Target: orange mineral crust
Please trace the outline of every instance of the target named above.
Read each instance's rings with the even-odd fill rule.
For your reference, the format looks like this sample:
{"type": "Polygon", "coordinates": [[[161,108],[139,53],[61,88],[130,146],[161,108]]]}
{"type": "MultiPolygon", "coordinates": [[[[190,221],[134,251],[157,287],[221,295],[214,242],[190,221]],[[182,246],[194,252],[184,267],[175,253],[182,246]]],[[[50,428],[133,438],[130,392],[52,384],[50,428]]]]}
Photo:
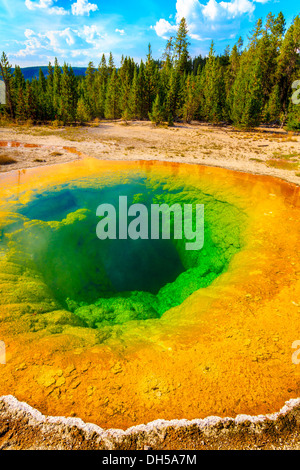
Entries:
{"type": "MultiPolygon", "coordinates": [[[[203,418],[210,415],[226,416],[266,414],[279,410],[289,398],[300,397],[300,365],[292,361],[293,343],[300,339],[300,206],[299,187],[274,178],[197,165],[177,164],[150,161],[114,162],[87,158],[71,163],[2,174],[0,179],[0,339],[6,346],[6,364],[0,364],[0,395],[12,395],[48,415],[76,416],[105,428],[125,428],[159,419],[203,418]],[[87,208],[72,210],[60,220],[34,217],[32,211],[42,207],[36,202],[42,194],[58,195],[67,188],[123,187],[135,179],[158,193],[157,198],[190,193],[207,207],[209,242],[201,259],[215,268],[205,271],[206,279],[199,289],[196,270],[191,278],[192,261],[186,259],[181,246],[177,248],[186,271],[156,295],[159,315],[141,319],[123,316],[124,299],[116,298],[122,312],[112,320],[108,317],[92,324],[88,318],[103,308],[98,301],[65,303],[60,292],[80,278],[80,272],[72,273],[68,243],[64,247],[65,255],[55,261],[54,271],[46,269],[51,263],[48,248],[69,240],[71,245],[74,232],[87,217],[87,208]],[[59,260],[65,281],[58,290],[49,273],[58,271],[59,260]],[[221,247],[216,253],[224,262],[217,272],[218,260],[208,258],[215,246],[221,247]],[[42,246],[37,256],[36,246],[39,242],[42,246]],[[172,302],[177,294],[180,301],[172,302]]],[[[82,271],[82,286],[92,270],[93,252],[86,252],[86,259],[78,242],[73,258],[85,266],[85,258],[90,265],[86,271],[82,271]]]]}

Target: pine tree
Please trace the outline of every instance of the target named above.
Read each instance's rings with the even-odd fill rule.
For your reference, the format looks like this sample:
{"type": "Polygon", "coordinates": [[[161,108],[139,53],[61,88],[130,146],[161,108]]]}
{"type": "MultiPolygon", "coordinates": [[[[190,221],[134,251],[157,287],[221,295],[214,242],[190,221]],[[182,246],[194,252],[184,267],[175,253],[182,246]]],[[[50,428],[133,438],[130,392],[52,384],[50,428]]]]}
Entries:
{"type": "Polygon", "coordinates": [[[76,107],[77,99],[76,101],[75,83],[75,79],[73,71],[71,67],[64,63],[60,84],[60,91],[61,93],[59,103],[59,113],[60,119],[62,119],[64,123],[69,123],[75,121],[76,115],[76,107]]]}
{"type": "Polygon", "coordinates": [[[195,77],[193,75],[189,75],[186,82],[185,93],[185,101],[183,107],[182,113],[184,121],[189,123],[190,122],[194,119],[196,112],[197,109],[199,105],[198,101],[198,97],[195,77]]]}
{"type": "Polygon", "coordinates": [[[32,84],[27,80],[26,84],[25,99],[25,118],[34,122],[36,122],[35,121],[37,117],[37,110],[38,104],[37,104],[35,95],[32,89],[32,84]]]}
{"type": "Polygon", "coordinates": [[[139,110],[138,115],[140,119],[148,119],[147,110],[148,106],[146,102],[145,101],[146,85],[145,66],[145,65],[142,59],[139,67],[138,78],[138,84],[137,91],[138,95],[137,98],[138,106],[140,107],[139,110]]]}
{"type": "Polygon", "coordinates": [[[130,107],[131,83],[132,83],[131,68],[131,62],[126,57],[123,61],[121,68],[119,70],[119,80],[121,85],[120,94],[120,107],[122,119],[126,121],[130,119],[131,112],[130,107]]]}
{"type": "Polygon", "coordinates": [[[158,125],[162,123],[163,121],[163,113],[161,104],[159,94],[157,94],[154,102],[152,107],[152,111],[153,112],[149,113],[149,119],[156,125],[158,125]]]}
{"type": "Polygon", "coordinates": [[[96,71],[94,65],[92,61],[90,61],[86,70],[85,75],[85,81],[86,93],[85,93],[88,104],[91,111],[92,117],[95,117],[97,113],[97,98],[96,81],[97,83],[96,76],[97,76],[96,71]]]}
{"type": "Polygon", "coordinates": [[[280,17],[276,19],[273,14],[269,13],[267,17],[265,26],[262,32],[261,37],[258,41],[255,53],[260,63],[262,78],[263,106],[267,107],[270,95],[276,84],[276,76],[279,48],[281,44],[282,30],[283,26],[282,21],[285,21],[280,17]]]}
{"type": "Polygon", "coordinates": [[[55,58],[54,70],[53,75],[53,105],[54,113],[56,117],[58,116],[60,104],[61,86],[61,74],[62,76],[61,68],[59,65],[57,58],[55,58]]]}
{"type": "Polygon", "coordinates": [[[174,122],[178,116],[178,99],[180,91],[180,78],[178,70],[175,67],[171,72],[168,93],[166,99],[165,112],[165,116],[169,126],[172,126],[174,122]]]}
{"type": "Polygon", "coordinates": [[[12,88],[13,92],[12,96],[14,109],[16,109],[18,102],[19,91],[21,90],[24,91],[25,89],[25,79],[20,67],[16,65],[15,68],[13,75],[12,82],[12,88]]]}
{"type": "Polygon", "coordinates": [[[202,112],[204,119],[215,124],[223,120],[223,112],[225,105],[225,87],[224,78],[222,74],[222,69],[218,59],[215,55],[214,44],[212,41],[208,58],[202,73],[203,100],[201,104],[202,108],[202,112]]]}
{"type": "Polygon", "coordinates": [[[82,124],[89,121],[91,119],[91,115],[88,104],[85,101],[83,97],[80,97],[77,104],[76,114],[76,118],[79,123],[82,124]]]}
{"type": "Polygon", "coordinates": [[[249,39],[249,49],[254,49],[257,47],[258,41],[261,36],[262,32],[262,20],[260,17],[256,22],[254,29],[251,32],[252,34],[249,39]]]}
{"type": "Polygon", "coordinates": [[[174,45],[175,65],[178,70],[180,74],[183,74],[190,71],[188,66],[189,56],[188,47],[190,44],[187,39],[188,33],[186,19],[182,18],[180,22],[175,41],[174,45]]]}
{"type": "MultiPolygon", "coordinates": [[[[171,76],[172,71],[174,66],[173,61],[173,38],[171,37],[167,42],[165,50],[162,57],[162,66],[160,70],[159,77],[159,92],[161,99],[161,103],[166,103],[168,95],[171,76]]],[[[167,118],[165,115],[165,121],[167,118]]]]}
{"type": "Polygon", "coordinates": [[[107,66],[105,54],[102,54],[101,62],[100,63],[98,69],[100,79],[100,83],[107,83],[108,73],[108,68],[107,66]]]}
{"type": "Polygon", "coordinates": [[[103,53],[95,78],[95,101],[96,115],[100,118],[104,118],[105,114],[105,109],[106,89],[108,77],[108,67],[107,67],[105,55],[103,53]]]}
{"type": "Polygon", "coordinates": [[[261,122],[266,99],[264,83],[265,67],[267,60],[265,52],[268,44],[268,39],[262,25],[262,21],[260,18],[256,23],[255,27],[249,40],[249,45],[248,49],[244,51],[241,57],[238,71],[232,89],[232,98],[231,103],[230,116],[235,126],[240,127],[249,128],[257,126],[261,122]]]}
{"type": "Polygon", "coordinates": [[[157,94],[158,90],[158,74],[157,67],[154,60],[153,61],[151,45],[149,43],[148,48],[147,61],[146,61],[144,73],[145,77],[145,85],[144,106],[145,108],[144,115],[147,119],[149,114],[152,110],[152,106],[157,94]]]}
{"type": "Polygon", "coordinates": [[[112,74],[114,69],[115,69],[114,59],[112,53],[110,52],[109,58],[107,71],[108,73],[108,77],[111,77],[112,74]]]}
{"type": "Polygon", "coordinates": [[[130,90],[129,99],[128,105],[129,113],[128,119],[141,119],[142,117],[142,97],[139,78],[139,73],[137,67],[135,67],[134,74],[130,90]]]}
{"type": "Polygon", "coordinates": [[[280,88],[278,83],[277,82],[273,88],[273,89],[265,106],[263,118],[263,121],[267,123],[275,123],[279,124],[280,122],[282,107],[282,105],[280,97],[280,88]]]}
{"type": "Polygon", "coordinates": [[[38,106],[37,113],[37,118],[40,120],[45,121],[47,118],[47,110],[46,93],[47,85],[45,77],[43,72],[41,68],[40,67],[39,73],[39,77],[37,85],[37,91],[36,89],[37,94],[36,98],[38,106]]]}
{"type": "Polygon", "coordinates": [[[240,65],[241,52],[241,48],[243,43],[241,38],[239,38],[238,42],[234,45],[230,53],[229,58],[229,63],[225,71],[224,78],[225,89],[226,99],[225,97],[224,114],[226,119],[230,121],[230,111],[233,105],[233,95],[232,91],[234,82],[235,82],[240,65]]]}
{"type": "Polygon", "coordinates": [[[54,106],[53,104],[54,100],[53,96],[54,92],[53,84],[54,80],[54,75],[53,68],[50,62],[49,61],[48,68],[48,72],[46,80],[46,90],[45,94],[46,110],[47,119],[52,120],[54,119],[55,115],[54,110],[54,106]]]}
{"type": "Polygon", "coordinates": [[[119,82],[117,74],[116,69],[114,68],[111,76],[108,82],[105,107],[105,119],[116,119],[120,117],[119,100],[119,82]]]}
{"type": "Polygon", "coordinates": [[[238,127],[249,128],[257,126],[261,121],[261,117],[263,105],[263,99],[262,78],[261,67],[258,58],[248,57],[246,53],[242,58],[240,68],[233,86],[233,102],[231,112],[231,117],[234,125],[238,127]]]}
{"type": "Polygon", "coordinates": [[[172,68],[173,64],[173,52],[174,46],[173,41],[173,37],[170,37],[166,45],[165,50],[162,57],[163,65],[163,69],[165,69],[169,70],[172,68]]]}
{"type": "Polygon", "coordinates": [[[15,113],[15,117],[19,120],[24,120],[24,109],[22,112],[21,108],[20,99],[24,108],[24,96],[26,84],[25,79],[20,67],[16,65],[15,68],[12,79],[11,88],[11,92],[13,107],[15,113]]]}
{"type": "Polygon", "coordinates": [[[23,121],[26,120],[27,116],[26,115],[26,108],[24,92],[23,86],[18,89],[18,95],[16,101],[16,112],[15,112],[17,120],[23,121]]]}

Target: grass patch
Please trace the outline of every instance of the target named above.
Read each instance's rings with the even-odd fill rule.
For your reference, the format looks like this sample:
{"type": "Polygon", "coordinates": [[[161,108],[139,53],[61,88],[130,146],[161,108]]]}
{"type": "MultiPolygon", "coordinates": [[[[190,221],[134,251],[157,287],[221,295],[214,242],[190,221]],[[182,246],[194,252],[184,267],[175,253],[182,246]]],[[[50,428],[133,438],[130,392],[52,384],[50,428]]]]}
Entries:
{"type": "Polygon", "coordinates": [[[279,152],[274,152],[273,155],[275,159],[286,160],[290,160],[297,161],[297,159],[299,156],[299,154],[295,152],[294,152],[287,154],[282,154],[279,152]]]}
{"type": "Polygon", "coordinates": [[[289,170],[294,170],[299,168],[299,163],[295,162],[288,161],[286,160],[281,160],[271,159],[266,161],[267,166],[270,167],[278,169],[289,170]]]}
{"type": "Polygon", "coordinates": [[[221,150],[223,149],[223,145],[218,144],[214,143],[211,143],[209,146],[210,149],[215,150],[221,150]]]}
{"type": "Polygon", "coordinates": [[[28,135],[36,136],[40,137],[45,136],[53,136],[60,135],[62,131],[62,129],[57,129],[46,127],[30,127],[29,129],[24,126],[17,129],[21,133],[28,135]]]}
{"type": "Polygon", "coordinates": [[[298,142],[297,138],[294,137],[290,135],[286,137],[284,137],[279,141],[284,142],[298,142]]]}
{"type": "Polygon", "coordinates": [[[248,160],[252,161],[259,162],[264,162],[264,160],[257,158],[253,158],[253,157],[248,160]]]}
{"type": "Polygon", "coordinates": [[[4,155],[0,155],[0,165],[8,165],[12,164],[17,163],[17,162],[18,161],[13,158],[7,155],[3,154],[4,155]]]}
{"type": "Polygon", "coordinates": [[[26,127],[19,128],[19,132],[29,135],[41,137],[54,136],[60,137],[66,140],[73,141],[80,141],[87,140],[87,136],[85,135],[83,131],[78,128],[70,127],[62,127],[55,126],[51,127],[31,127],[27,130],[26,127]]]}
{"type": "Polygon", "coordinates": [[[87,135],[77,129],[67,128],[69,129],[64,129],[60,135],[63,139],[70,141],[79,142],[86,141],[88,140],[87,135]]]}
{"type": "Polygon", "coordinates": [[[50,156],[56,157],[57,156],[62,156],[63,154],[59,152],[55,151],[51,153],[50,156]]]}
{"type": "Polygon", "coordinates": [[[13,121],[11,120],[7,117],[2,115],[1,117],[0,115],[0,127],[9,127],[7,128],[15,127],[13,128],[17,127],[17,124],[13,121]]]}

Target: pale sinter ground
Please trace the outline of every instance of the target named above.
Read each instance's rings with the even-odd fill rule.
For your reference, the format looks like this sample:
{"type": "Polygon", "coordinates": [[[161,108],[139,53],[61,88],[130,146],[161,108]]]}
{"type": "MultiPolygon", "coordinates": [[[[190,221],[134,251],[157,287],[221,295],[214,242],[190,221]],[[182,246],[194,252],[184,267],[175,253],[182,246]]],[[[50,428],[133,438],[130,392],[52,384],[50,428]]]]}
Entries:
{"type": "Polygon", "coordinates": [[[33,167],[70,161],[87,156],[103,159],[124,160],[160,160],[217,166],[246,172],[268,174],[299,184],[300,180],[300,135],[275,128],[260,128],[253,131],[239,131],[229,126],[219,127],[199,123],[185,124],[177,124],[173,127],[156,127],[148,122],[136,122],[126,123],[120,122],[96,122],[87,127],[52,128],[48,126],[36,127],[12,127],[0,128],[0,141],[5,142],[0,145],[0,172],[33,167]],[[35,144],[41,146],[36,148],[20,147],[5,147],[7,142],[15,141],[24,144],[35,144]],[[7,157],[11,157],[16,163],[2,164],[7,157]]]}

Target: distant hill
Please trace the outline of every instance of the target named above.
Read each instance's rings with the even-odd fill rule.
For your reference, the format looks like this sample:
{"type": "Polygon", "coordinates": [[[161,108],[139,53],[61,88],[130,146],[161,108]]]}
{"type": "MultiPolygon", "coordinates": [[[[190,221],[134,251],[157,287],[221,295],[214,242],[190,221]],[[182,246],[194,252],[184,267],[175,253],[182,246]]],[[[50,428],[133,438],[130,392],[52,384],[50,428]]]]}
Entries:
{"type": "MultiPolygon", "coordinates": [[[[33,67],[29,67],[21,68],[23,74],[26,81],[27,79],[31,80],[34,78],[38,78],[39,74],[39,71],[41,68],[46,78],[48,74],[48,66],[31,66],[33,67]]],[[[72,67],[72,68],[74,72],[75,76],[84,76],[86,71],[86,67],[72,67]]]]}

